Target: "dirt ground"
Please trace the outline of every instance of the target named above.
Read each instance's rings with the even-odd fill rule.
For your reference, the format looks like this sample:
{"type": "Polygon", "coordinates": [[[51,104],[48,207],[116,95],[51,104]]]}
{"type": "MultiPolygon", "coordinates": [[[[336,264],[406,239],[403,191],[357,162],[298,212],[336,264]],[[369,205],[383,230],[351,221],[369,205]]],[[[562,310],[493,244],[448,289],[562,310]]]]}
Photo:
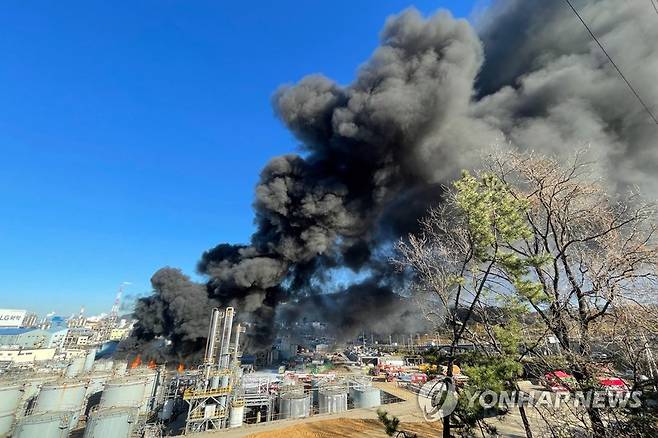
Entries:
{"type": "MultiPolygon", "coordinates": [[[[356,419],[341,418],[335,419],[303,424],[298,424],[282,429],[271,431],[252,434],[246,438],[329,438],[336,437],[345,438],[368,437],[386,437],[383,426],[378,420],[370,419],[356,419]]],[[[412,422],[408,423],[401,422],[399,430],[416,434],[418,438],[433,437],[439,436],[440,427],[437,424],[419,423],[412,422]]]]}

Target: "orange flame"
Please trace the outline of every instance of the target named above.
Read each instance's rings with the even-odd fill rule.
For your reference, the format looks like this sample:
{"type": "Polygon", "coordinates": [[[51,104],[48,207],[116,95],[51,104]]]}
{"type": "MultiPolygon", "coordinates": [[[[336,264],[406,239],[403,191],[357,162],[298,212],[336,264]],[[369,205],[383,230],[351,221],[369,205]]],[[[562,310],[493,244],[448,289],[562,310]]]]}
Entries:
{"type": "Polygon", "coordinates": [[[151,359],[147,365],[149,369],[155,369],[157,366],[156,362],[152,359],[151,359]]]}
{"type": "Polygon", "coordinates": [[[141,358],[142,357],[138,354],[130,365],[130,369],[134,369],[141,365],[142,361],[141,358]]]}
{"type": "Polygon", "coordinates": [[[184,371],[185,369],[184,365],[181,363],[180,363],[177,368],[177,371],[180,373],[184,371]]]}

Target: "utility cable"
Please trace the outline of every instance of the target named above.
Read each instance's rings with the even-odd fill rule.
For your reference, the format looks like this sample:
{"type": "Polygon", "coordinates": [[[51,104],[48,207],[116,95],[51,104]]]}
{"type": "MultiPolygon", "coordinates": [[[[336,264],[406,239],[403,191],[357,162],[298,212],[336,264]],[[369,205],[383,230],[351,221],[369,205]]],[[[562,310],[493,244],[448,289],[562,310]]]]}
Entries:
{"type": "MultiPolygon", "coordinates": [[[[600,48],[614,67],[620,76],[624,81],[651,118],[657,126],[658,124],[658,118],[653,113],[646,103],[642,99],[639,94],[625,76],[598,39],[573,5],[570,0],[564,0],[569,6],[587,30],[590,35],[600,48]]],[[[656,5],[652,1],[652,4],[656,5]]]]}

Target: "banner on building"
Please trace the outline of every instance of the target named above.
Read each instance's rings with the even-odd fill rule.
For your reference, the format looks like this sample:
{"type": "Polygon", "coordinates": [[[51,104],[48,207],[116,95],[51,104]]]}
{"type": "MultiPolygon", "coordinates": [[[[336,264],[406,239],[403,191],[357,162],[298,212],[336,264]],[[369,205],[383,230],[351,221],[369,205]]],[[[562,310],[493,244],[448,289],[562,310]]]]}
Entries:
{"type": "Polygon", "coordinates": [[[0,309],[0,327],[21,327],[21,326],[26,315],[26,310],[6,309],[0,309]]]}

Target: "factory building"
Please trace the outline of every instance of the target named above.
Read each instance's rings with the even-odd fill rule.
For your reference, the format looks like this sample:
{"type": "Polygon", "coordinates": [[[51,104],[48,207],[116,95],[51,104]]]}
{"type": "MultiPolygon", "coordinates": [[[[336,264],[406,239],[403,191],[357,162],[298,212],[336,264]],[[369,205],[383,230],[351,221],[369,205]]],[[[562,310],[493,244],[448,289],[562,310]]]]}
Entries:
{"type": "Polygon", "coordinates": [[[93,344],[94,338],[95,333],[91,330],[87,328],[81,327],[77,327],[68,329],[67,335],[63,342],[63,348],[68,350],[69,349],[74,349],[85,348],[93,344]]]}
{"type": "Polygon", "coordinates": [[[23,328],[5,328],[0,330],[0,346],[11,347],[16,347],[32,349],[37,348],[44,348],[49,339],[50,335],[48,330],[23,328]]]}
{"type": "Polygon", "coordinates": [[[17,347],[26,349],[51,348],[62,348],[64,341],[67,334],[67,329],[56,328],[47,330],[31,328],[2,328],[0,331],[0,347],[17,347]]]}
{"type": "Polygon", "coordinates": [[[55,328],[53,329],[49,329],[50,337],[48,342],[45,348],[50,348],[63,349],[65,339],[68,335],[68,328],[55,328]]]}
{"type": "Polygon", "coordinates": [[[23,327],[23,322],[26,317],[28,312],[26,310],[12,309],[0,309],[0,328],[16,328],[23,327]]]}
{"type": "Polygon", "coordinates": [[[30,349],[6,347],[0,347],[0,363],[17,364],[26,364],[38,362],[50,361],[54,359],[57,350],[53,348],[46,348],[30,349]]]}
{"type": "Polygon", "coordinates": [[[109,340],[114,341],[119,341],[124,339],[127,338],[130,333],[132,329],[132,327],[124,327],[120,328],[113,328],[110,333],[109,338],[109,340]]]}
{"type": "MultiPolygon", "coordinates": [[[[86,438],[152,438],[179,433],[186,434],[241,427],[245,424],[342,413],[355,408],[370,409],[382,403],[382,392],[372,385],[372,379],[359,373],[339,374],[302,370],[271,372],[254,372],[253,366],[241,362],[240,339],[245,330],[241,324],[232,325],[236,311],[231,307],[222,310],[212,309],[205,353],[202,364],[187,370],[181,365],[168,371],[151,360],[145,367],[137,351],[130,364],[102,358],[102,344],[84,345],[93,342],[93,332],[80,326],[67,329],[3,329],[6,342],[22,345],[60,344],[70,349],[61,351],[51,348],[33,349],[22,347],[0,349],[0,362],[20,364],[0,375],[0,437],[9,436],[20,438],[76,436],[86,438]],[[32,373],[25,372],[28,363],[39,363],[32,373]]],[[[329,345],[317,341],[314,352],[299,352],[295,355],[299,357],[328,359],[329,345]]],[[[291,341],[290,354],[299,349],[291,341]]]]}

